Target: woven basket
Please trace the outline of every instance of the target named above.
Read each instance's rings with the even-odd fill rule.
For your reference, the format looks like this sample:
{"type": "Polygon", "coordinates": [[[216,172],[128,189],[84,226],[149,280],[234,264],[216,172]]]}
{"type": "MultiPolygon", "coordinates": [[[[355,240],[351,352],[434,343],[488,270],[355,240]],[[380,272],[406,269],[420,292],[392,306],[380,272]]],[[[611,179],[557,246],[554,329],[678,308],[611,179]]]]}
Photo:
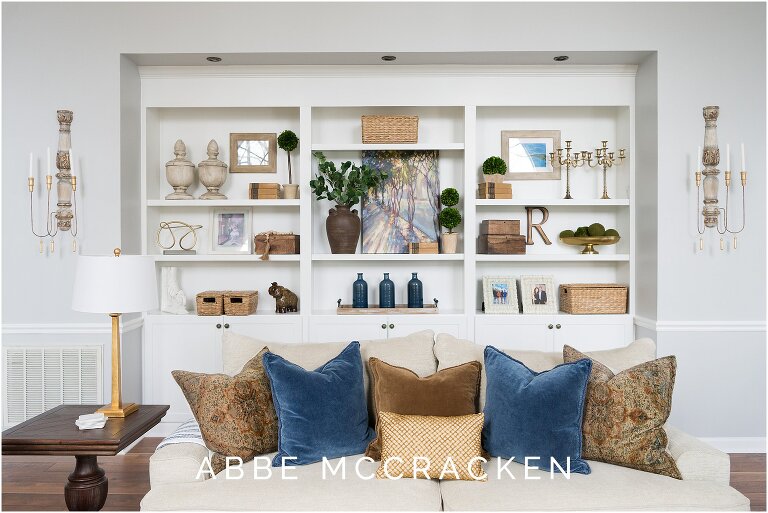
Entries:
{"type": "Polygon", "coordinates": [[[244,316],[252,314],[256,311],[258,302],[258,291],[226,291],[223,296],[224,302],[224,314],[230,316],[244,316]]]}
{"type": "Polygon", "coordinates": [[[379,116],[371,115],[361,117],[362,125],[362,142],[366,144],[385,143],[418,143],[418,124],[419,120],[418,116],[379,116]]]}
{"type": "Polygon", "coordinates": [[[197,315],[202,316],[215,316],[224,314],[223,303],[223,291],[204,291],[196,295],[196,299],[197,315]]]}
{"type": "Polygon", "coordinates": [[[560,309],[564,312],[571,314],[623,314],[627,313],[628,291],[628,286],[619,284],[561,284],[559,288],[560,309]]]}

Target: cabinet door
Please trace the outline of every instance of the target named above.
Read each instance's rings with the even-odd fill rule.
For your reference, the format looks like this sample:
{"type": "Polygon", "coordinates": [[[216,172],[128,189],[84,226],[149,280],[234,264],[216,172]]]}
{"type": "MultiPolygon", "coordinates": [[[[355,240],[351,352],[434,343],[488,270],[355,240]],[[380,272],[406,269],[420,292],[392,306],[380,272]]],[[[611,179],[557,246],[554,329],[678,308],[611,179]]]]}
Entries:
{"type": "Polygon", "coordinates": [[[146,404],[166,404],[171,405],[163,422],[181,422],[192,418],[192,414],[184,395],[170,373],[174,370],[184,370],[196,372],[213,373],[222,372],[221,353],[221,328],[215,327],[222,324],[222,317],[201,317],[161,315],[147,317],[144,351],[143,379],[144,383],[142,402],[146,404]]]}
{"type": "Polygon", "coordinates": [[[552,351],[554,326],[550,330],[549,326],[553,324],[551,318],[547,316],[507,316],[477,315],[475,323],[475,342],[484,345],[492,345],[501,349],[535,350],[540,351],[552,351]]]}
{"type": "Polygon", "coordinates": [[[613,316],[607,315],[601,316],[568,316],[560,320],[556,320],[556,327],[554,331],[555,341],[554,351],[561,351],[565,343],[581,351],[590,351],[610,349],[626,346],[633,339],[631,317],[624,315],[613,316]],[[559,323],[560,328],[556,328],[559,323]]]}
{"type": "Polygon", "coordinates": [[[387,339],[388,316],[372,315],[351,315],[347,316],[330,315],[326,316],[313,316],[310,321],[309,342],[335,342],[359,340],[372,340],[387,339]]]}
{"type": "Polygon", "coordinates": [[[388,337],[403,337],[422,330],[433,330],[435,334],[442,333],[446,333],[458,338],[466,338],[466,322],[464,316],[454,315],[445,315],[416,314],[412,315],[392,315],[387,317],[388,337]]]}
{"type": "Polygon", "coordinates": [[[297,343],[302,341],[302,322],[301,317],[295,314],[282,314],[280,315],[232,316],[224,316],[224,329],[238,334],[255,338],[266,342],[289,343],[297,343]]]}

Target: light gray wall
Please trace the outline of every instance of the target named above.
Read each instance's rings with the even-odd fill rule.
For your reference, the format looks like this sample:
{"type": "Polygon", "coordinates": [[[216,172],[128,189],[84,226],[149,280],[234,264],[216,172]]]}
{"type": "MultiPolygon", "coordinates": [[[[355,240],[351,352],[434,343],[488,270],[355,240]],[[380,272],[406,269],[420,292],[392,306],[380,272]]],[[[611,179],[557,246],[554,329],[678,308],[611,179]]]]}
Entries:
{"type": "MultiPolygon", "coordinates": [[[[193,3],[81,4],[3,3],[3,323],[98,322],[100,317],[70,311],[73,259],[69,254],[48,258],[38,257],[26,223],[27,200],[24,176],[28,152],[56,146],[56,108],[73,109],[73,144],[81,154],[85,218],[83,250],[90,253],[104,253],[120,243],[133,244],[138,216],[132,217],[135,163],[130,138],[121,148],[121,134],[135,130],[135,121],[125,115],[137,98],[127,93],[136,85],[130,65],[120,58],[121,53],[312,52],[358,52],[609,51],[655,51],[658,55],[640,66],[638,104],[657,109],[656,124],[651,110],[638,112],[638,234],[638,282],[638,312],[652,321],[765,320],[765,5],[761,3],[699,3],[333,4],[193,3]],[[735,254],[695,253],[695,207],[691,189],[692,152],[703,141],[702,105],[721,105],[720,142],[747,144],[749,224],[735,254]],[[17,300],[19,289],[36,292],[35,309],[17,300]],[[371,19],[377,27],[390,27],[399,36],[383,38],[371,33],[371,19]],[[563,21],[559,23],[527,23],[535,19],[563,21]],[[653,240],[654,224],[659,238],[653,240]]],[[[680,355],[678,391],[675,420],[681,427],[703,436],[765,436],[765,332],[707,334],[707,352],[699,349],[699,335],[667,331],[658,339],[660,352],[680,355]],[[732,355],[727,365],[718,365],[720,388],[706,389],[713,378],[708,372],[719,359],[715,350],[732,355]],[[729,417],[721,422],[708,422],[712,411],[728,411],[729,417]],[[707,390],[713,394],[696,406],[694,390],[707,390]],[[739,376],[750,376],[753,382],[747,391],[739,376]]]]}

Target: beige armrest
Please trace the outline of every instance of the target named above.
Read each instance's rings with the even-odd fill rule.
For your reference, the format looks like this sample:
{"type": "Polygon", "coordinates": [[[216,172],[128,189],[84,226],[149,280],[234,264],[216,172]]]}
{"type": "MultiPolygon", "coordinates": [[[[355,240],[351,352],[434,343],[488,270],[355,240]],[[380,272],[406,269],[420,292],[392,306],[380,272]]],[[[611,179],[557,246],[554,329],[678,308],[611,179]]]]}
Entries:
{"type": "Polygon", "coordinates": [[[154,453],[150,459],[150,484],[152,488],[161,485],[204,481],[209,475],[204,473],[198,478],[199,469],[204,459],[210,455],[207,448],[201,445],[193,443],[179,443],[165,446],[154,453]]]}
{"type": "Polygon", "coordinates": [[[729,455],[709,445],[704,442],[673,427],[665,424],[664,428],[668,435],[669,442],[668,449],[675,461],[684,480],[712,481],[728,485],[730,480],[730,460],[729,455]]]}

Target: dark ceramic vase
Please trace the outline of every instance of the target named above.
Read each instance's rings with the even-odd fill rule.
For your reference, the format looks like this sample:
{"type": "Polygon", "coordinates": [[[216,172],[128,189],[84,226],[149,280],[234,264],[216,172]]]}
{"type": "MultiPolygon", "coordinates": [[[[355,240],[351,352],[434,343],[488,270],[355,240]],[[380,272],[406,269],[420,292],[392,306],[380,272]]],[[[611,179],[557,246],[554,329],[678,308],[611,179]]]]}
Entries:
{"type": "Polygon", "coordinates": [[[395,290],[393,281],[389,279],[389,273],[384,273],[384,278],[379,285],[379,304],[380,308],[395,308],[395,290]]]}
{"type": "Polygon", "coordinates": [[[337,205],[336,207],[329,210],[329,215],[326,221],[326,231],[332,254],[352,254],[356,253],[358,241],[360,236],[361,226],[361,222],[356,210],[351,210],[349,206],[337,205]]]}
{"type": "Polygon", "coordinates": [[[357,273],[358,278],[353,284],[353,308],[368,308],[368,289],[367,282],[363,278],[363,273],[357,273]]]}
{"type": "Polygon", "coordinates": [[[408,308],[423,308],[423,285],[421,281],[417,278],[417,273],[412,273],[412,279],[408,283],[408,308]]]}

